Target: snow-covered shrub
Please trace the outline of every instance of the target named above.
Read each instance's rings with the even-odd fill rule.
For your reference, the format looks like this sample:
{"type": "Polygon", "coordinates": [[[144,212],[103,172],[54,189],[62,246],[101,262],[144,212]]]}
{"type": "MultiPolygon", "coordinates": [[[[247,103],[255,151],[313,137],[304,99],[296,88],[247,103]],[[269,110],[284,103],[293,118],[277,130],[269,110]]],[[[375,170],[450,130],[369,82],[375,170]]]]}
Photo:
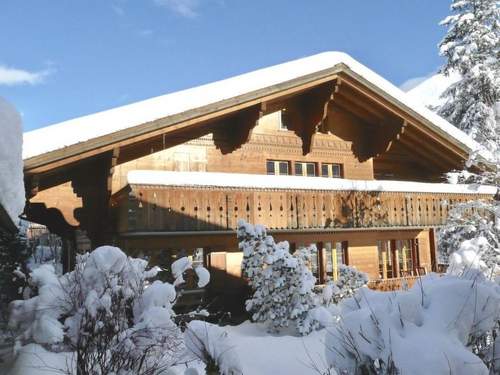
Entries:
{"type": "MultiPolygon", "coordinates": [[[[185,284],[184,276],[185,272],[193,269],[193,265],[192,260],[186,257],[182,257],[172,263],[171,268],[175,287],[180,286],[185,284]]],[[[194,271],[197,277],[197,287],[202,288],[206,286],[209,282],[210,278],[210,274],[208,270],[199,264],[198,266],[194,267],[194,271]]]]}
{"type": "Polygon", "coordinates": [[[335,367],[339,374],[422,374],[445,375],[489,374],[488,366],[470,349],[470,344],[494,328],[500,315],[500,289],[497,284],[484,279],[480,282],[475,278],[448,276],[440,277],[433,274],[424,277],[408,291],[382,292],[373,291],[363,287],[354,297],[343,300],[340,304],[341,318],[339,325],[328,330],[326,341],[326,353],[329,364],[335,367]]]}
{"type": "Polygon", "coordinates": [[[358,289],[366,285],[369,280],[367,274],[359,271],[354,267],[341,264],[338,267],[338,276],[337,280],[329,280],[325,285],[322,291],[322,300],[325,305],[336,304],[340,302],[343,299],[353,296],[358,289]]]}
{"type": "Polygon", "coordinates": [[[182,333],[172,320],[172,304],[177,296],[173,285],[152,279],[157,275],[158,268],[147,269],[147,261],[129,257],[116,247],[104,246],[96,249],[91,253],[77,256],[75,270],[58,277],[52,265],[43,265],[32,271],[30,281],[38,289],[38,295],[26,300],[12,301],[10,325],[21,332],[17,340],[21,343],[34,342],[62,350],[76,351],[78,374],[105,374],[116,373],[151,374],[160,369],[168,368],[183,349],[182,333]]]}
{"type": "Polygon", "coordinates": [[[252,313],[252,320],[260,322],[268,322],[270,332],[276,332],[294,322],[298,332],[302,334],[306,334],[319,326],[318,322],[307,318],[308,312],[316,306],[315,297],[313,290],[316,280],[307,266],[310,261],[311,253],[317,249],[311,247],[298,249],[294,255],[290,254],[288,242],[275,243],[273,237],[267,235],[265,227],[258,225],[254,226],[241,220],[238,223],[238,233],[239,247],[243,252],[242,271],[253,291],[253,295],[246,302],[246,310],[252,313]]]}
{"type": "Polygon", "coordinates": [[[214,374],[229,375],[238,375],[243,374],[242,366],[236,352],[234,344],[224,329],[216,325],[202,321],[194,320],[188,323],[185,333],[185,344],[188,351],[206,364],[206,371],[208,375],[214,374]]]}

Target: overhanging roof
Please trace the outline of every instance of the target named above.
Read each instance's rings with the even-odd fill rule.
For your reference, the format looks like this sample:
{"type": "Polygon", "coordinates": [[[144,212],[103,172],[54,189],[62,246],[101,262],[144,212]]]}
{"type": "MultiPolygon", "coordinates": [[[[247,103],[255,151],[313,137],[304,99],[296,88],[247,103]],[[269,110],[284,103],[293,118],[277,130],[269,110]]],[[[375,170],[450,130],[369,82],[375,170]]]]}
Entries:
{"type": "Polygon", "coordinates": [[[297,87],[312,86],[334,79],[339,73],[345,75],[364,85],[421,123],[430,131],[448,140],[466,154],[478,148],[478,144],[464,133],[434,113],[413,100],[398,88],[345,53],[335,52],[327,52],[269,67],[213,83],[165,95],[71,120],[25,133],[23,157],[26,171],[64,159],[69,159],[93,150],[104,151],[126,144],[129,139],[154,133],[187,121],[200,121],[213,114],[230,113],[257,104],[265,98],[273,98],[291,92],[297,87]]]}

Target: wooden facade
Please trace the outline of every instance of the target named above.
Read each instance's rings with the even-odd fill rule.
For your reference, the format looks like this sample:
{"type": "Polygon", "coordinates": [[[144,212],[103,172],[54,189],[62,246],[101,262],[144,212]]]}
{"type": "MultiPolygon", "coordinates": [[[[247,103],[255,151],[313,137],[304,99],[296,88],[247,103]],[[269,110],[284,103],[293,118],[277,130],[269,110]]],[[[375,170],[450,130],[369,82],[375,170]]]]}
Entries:
{"type": "Polygon", "coordinates": [[[266,225],[277,240],[288,240],[292,248],[313,243],[319,249],[313,269],[320,283],[335,277],[336,267],[342,262],[367,272],[372,280],[418,276],[436,269],[435,228],[442,225],[452,205],[471,199],[471,194],[340,190],[239,188],[200,186],[164,186],[145,183],[129,183],[127,176],[130,171],[145,170],[188,172],[205,172],[208,180],[211,172],[242,173],[249,175],[284,174],[369,181],[390,180],[442,183],[444,173],[462,166],[468,155],[467,149],[374,86],[344,69],[336,68],[271,88],[254,92],[213,105],[148,123],[31,158],[25,161],[26,186],[31,199],[24,212],[29,219],[46,225],[54,232],[76,243],[95,246],[106,243],[117,244],[132,254],[149,256],[154,263],[168,265],[178,254],[203,249],[204,262],[213,269],[212,288],[229,284],[242,287],[240,261],[235,230],[238,218],[266,225]]]}

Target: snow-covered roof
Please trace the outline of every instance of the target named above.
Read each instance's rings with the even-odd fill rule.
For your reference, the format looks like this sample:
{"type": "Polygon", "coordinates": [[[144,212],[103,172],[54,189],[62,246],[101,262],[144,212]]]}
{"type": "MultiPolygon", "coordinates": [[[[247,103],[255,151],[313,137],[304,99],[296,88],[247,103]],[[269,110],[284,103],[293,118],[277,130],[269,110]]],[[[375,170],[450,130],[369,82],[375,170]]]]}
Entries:
{"type": "Polygon", "coordinates": [[[250,174],[207,172],[181,172],[149,170],[134,170],[128,172],[127,178],[130,185],[148,185],[178,187],[200,187],[254,189],[328,190],[339,191],[365,191],[439,193],[475,194],[494,195],[497,187],[493,186],[465,185],[441,183],[429,183],[381,180],[352,180],[321,177],[283,176],[250,174]]]}
{"type": "Polygon", "coordinates": [[[2,129],[2,135],[0,138],[0,203],[8,214],[14,223],[18,223],[18,216],[22,213],[25,203],[25,195],[23,169],[23,163],[21,155],[22,147],[22,134],[21,117],[14,107],[0,97],[0,129],[2,129]]]}
{"type": "Polygon", "coordinates": [[[407,107],[428,122],[427,126],[453,140],[468,151],[478,147],[477,143],[461,131],[434,113],[383,78],[345,53],[339,52],[326,52],[284,63],[212,83],[168,94],[74,119],[24,133],[24,143],[23,158],[26,159],[102,136],[212,104],[294,80],[309,75],[335,68],[357,75],[400,104],[407,107]]]}

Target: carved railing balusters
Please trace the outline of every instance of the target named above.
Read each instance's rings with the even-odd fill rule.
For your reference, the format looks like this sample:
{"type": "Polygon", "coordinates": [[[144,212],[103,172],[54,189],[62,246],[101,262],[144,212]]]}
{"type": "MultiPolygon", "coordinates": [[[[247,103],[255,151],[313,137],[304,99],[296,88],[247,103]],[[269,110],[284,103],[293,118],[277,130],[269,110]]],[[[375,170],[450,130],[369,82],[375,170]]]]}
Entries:
{"type": "Polygon", "coordinates": [[[415,226],[420,227],[442,225],[452,205],[469,200],[468,195],[440,193],[367,192],[363,191],[297,191],[241,189],[195,188],[148,186],[132,186],[132,191],[118,205],[125,205],[124,209],[119,208],[120,216],[119,228],[123,228],[129,231],[169,231],[232,230],[237,227],[237,219],[242,218],[249,222],[266,225],[270,229],[321,229],[344,228],[396,227],[415,226]]]}

